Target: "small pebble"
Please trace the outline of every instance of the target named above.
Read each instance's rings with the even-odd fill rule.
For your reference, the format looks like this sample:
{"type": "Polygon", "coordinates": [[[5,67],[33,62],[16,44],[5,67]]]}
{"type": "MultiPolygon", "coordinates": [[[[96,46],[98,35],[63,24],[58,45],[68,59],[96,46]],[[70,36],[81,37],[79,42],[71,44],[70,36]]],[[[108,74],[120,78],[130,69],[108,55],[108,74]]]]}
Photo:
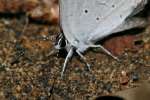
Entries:
{"type": "Polygon", "coordinates": [[[135,72],[131,74],[131,80],[136,81],[140,80],[139,79],[139,77],[138,73],[135,72]]]}
{"type": "Polygon", "coordinates": [[[109,82],[104,85],[104,89],[108,91],[109,92],[111,92],[112,86],[113,85],[109,82]]]}
{"type": "Polygon", "coordinates": [[[32,90],[32,86],[29,84],[25,86],[23,90],[23,92],[28,93],[30,93],[32,90]]]}
{"type": "Polygon", "coordinates": [[[40,96],[36,98],[38,99],[36,100],[48,100],[48,97],[46,96],[40,96]]]}

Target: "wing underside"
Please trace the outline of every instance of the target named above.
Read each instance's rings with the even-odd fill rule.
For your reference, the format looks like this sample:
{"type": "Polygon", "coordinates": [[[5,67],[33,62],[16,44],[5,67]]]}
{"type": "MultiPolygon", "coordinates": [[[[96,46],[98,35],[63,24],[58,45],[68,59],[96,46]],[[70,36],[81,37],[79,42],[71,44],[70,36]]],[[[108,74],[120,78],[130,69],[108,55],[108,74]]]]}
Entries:
{"type": "Polygon", "coordinates": [[[60,15],[61,25],[66,38],[67,38],[69,42],[71,42],[75,40],[86,42],[87,41],[94,41],[100,38],[102,38],[112,33],[110,32],[113,30],[121,24],[126,18],[130,16],[139,3],[143,1],[144,0],[60,0],[60,15]]]}

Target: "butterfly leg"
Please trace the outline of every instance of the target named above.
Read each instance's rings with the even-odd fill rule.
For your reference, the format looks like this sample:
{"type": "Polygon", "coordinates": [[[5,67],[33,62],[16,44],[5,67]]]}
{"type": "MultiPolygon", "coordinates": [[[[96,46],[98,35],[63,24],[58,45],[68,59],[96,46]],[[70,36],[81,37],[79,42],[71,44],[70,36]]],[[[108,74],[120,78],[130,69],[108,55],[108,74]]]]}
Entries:
{"type": "Polygon", "coordinates": [[[68,62],[72,56],[73,54],[73,48],[71,48],[68,53],[66,58],[65,59],[65,60],[61,74],[61,78],[63,78],[63,74],[66,68],[68,62]]]}
{"type": "Polygon", "coordinates": [[[82,55],[78,49],[76,51],[81,58],[85,63],[88,68],[89,71],[90,69],[90,64],[88,64],[86,58],[82,55]]]}
{"type": "Polygon", "coordinates": [[[98,48],[96,47],[100,48],[106,53],[116,60],[118,61],[120,60],[109,51],[102,46],[100,45],[92,45],[90,47],[98,48]]]}

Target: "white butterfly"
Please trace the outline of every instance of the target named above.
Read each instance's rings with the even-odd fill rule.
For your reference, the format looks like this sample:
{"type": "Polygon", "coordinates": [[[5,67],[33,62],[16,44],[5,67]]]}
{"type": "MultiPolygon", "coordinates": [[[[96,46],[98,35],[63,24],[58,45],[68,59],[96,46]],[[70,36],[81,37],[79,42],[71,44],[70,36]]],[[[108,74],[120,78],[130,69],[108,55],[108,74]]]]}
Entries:
{"type": "MultiPolygon", "coordinates": [[[[74,49],[84,61],[85,60],[86,60],[82,53],[86,50],[91,47],[99,47],[103,49],[106,53],[110,55],[114,58],[118,59],[114,56],[102,46],[100,45],[95,45],[95,42],[113,33],[139,26],[139,24],[132,24],[135,22],[140,21],[135,19],[129,18],[131,17],[140,11],[141,11],[144,6],[147,2],[147,0],[59,0],[60,8],[60,17],[61,25],[63,32],[63,34],[66,40],[66,44],[65,49],[67,49],[68,53],[68,54],[65,60],[61,74],[62,77],[69,58],[73,55],[74,49]]],[[[61,37],[58,43],[60,44],[62,39],[61,37]]],[[[90,69],[90,66],[87,62],[87,65],[90,69]]],[[[56,46],[59,47],[59,45],[56,46]]]]}

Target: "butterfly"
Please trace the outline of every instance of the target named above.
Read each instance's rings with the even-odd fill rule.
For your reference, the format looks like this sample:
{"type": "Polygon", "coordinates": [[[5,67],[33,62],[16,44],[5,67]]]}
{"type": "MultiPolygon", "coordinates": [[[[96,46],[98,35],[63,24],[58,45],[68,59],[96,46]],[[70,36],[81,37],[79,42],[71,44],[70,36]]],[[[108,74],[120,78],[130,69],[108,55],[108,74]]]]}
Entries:
{"type": "MultiPolygon", "coordinates": [[[[149,1],[145,0],[59,0],[60,14],[60,25],[62,29],[62,33],[59,37],[59,39],[57,43],[56,48],[60,49],[62,44],[62,42],[65,37],[65,44],[66,44],[64,48],[68,51],[68,53],[65,60],[61,74],[61,78],[62,77],[64,72],[67,65],[68,60],[72,57],[73,53],[75,52],[86,62],[86,58],[84,57],[82,53],[87,50],[87,49],[92,47],[96,48],[98,47],[105,51],[108,55],[112,56],[115,60],[118,57],[113,56],[109,51],[102,46],[100,45],[96,45],[95,43],[100,40],[114,33],[118,32],[135,27],[137,27],[143,24],[144,23],[139,23],[141,19],[132,17],[142,10],[147,3],[149,1]]],[[[88,67],[90,70],[90,64],[86,63],[88,67]]]]}

